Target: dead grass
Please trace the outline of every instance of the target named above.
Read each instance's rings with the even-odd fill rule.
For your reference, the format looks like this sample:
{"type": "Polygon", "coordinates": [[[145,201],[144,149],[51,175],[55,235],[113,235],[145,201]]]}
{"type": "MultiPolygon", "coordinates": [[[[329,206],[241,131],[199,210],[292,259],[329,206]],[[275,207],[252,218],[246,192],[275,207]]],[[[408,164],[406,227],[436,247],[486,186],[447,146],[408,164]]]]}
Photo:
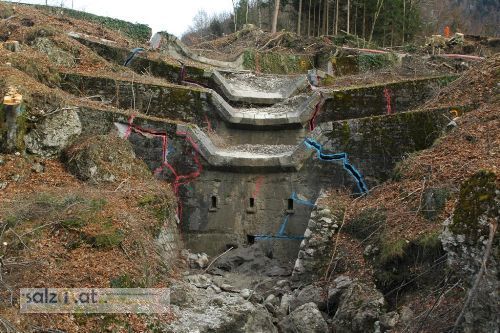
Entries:
{"type": "MultiPolygon", "coordinates": [[[[0,167],[0,181],[8,181],[7,189],[0,191],[0,241],[8,244],[1,249],[4,265],[2,272],[2,296],[10,296],[10,290],[17,294],[19,287],[109,287],[125,280],[134,286],[165,287],[169,285],[169,278],[177,274],[175,261],[164,263],[155,244],[159,224],[172,217],[169,212],[175,212],[175,199],[169,185],[156,182],[130,179],[123,183],[102,187],[90,187],[66,173],[63,166],[58,161],[44,161],[46,171],[40,174],[31,171],[32,160],[10,155],[5,157],[6,163],[0,167]],[[144,199],[150,197],[163,198],[159,203],[166,213],[159,217],[151,207],[140,204],[144,199]],[[20,175],[18,182],[11,179],[13,175],[20,175]]],[[[8,307],[1,315],[24,331],[29,331],[35,326],[56,328],[70,332],[78,330],[99,331],[106,320],[98,316],[86,316],[77,321],[70,315],[31,315],[20,318],[15,304],[13,309],[8,307]]],[[[119,331],[125,331],[125,322],[135,331],[144,330],[149,321],[169,319],[162,318],[121,315],[113,317],[112,323],[119,331]]]]}
{"type": "MultiPolygon", "coordinates": [[[[500,127],[499,104],[495,91],[498,80],[499,57],[496,56],[466,72],[460,79],[448,87],[443,89],[437,97],[425,106],[449,106],[455,104],[475,104],[477,108],[455,119],[457,126],[441,138],[429,149],[407,156],[396,168],[393,179],[371,190],[367,196],[349,200],[345,230],[356,227],[356,222],[366,214],[383,209],[386,219],[379,236],[382,240],[379,256],[394,258],[401,256],[406,244],[420,244],[425,248],[429,242],[435,242],[435,235],[440,233],[443,227],[442,222],[453,213],[461,184],[480,170],[490,170],[497,173],[497,182],[500,183],[500,176],[497,170],[500,160],[500,127]],[[444,189],[448,194],[444,208],[432,219],[425,218],[424,195],[428,189],[444,189]]],[[[415,312],[416,317],[409,327],[398,327],[395,332],[404,332],[415,331],[420,328],[422,332],[446,331],[457,317],[464,294],[460,282],[445,276],[439,276],[432,286],[424,284],[422,288],[411,288],[400,294],[398,289],[391,294],[392,298],[396,297],[396,304],[409,306],[415,312]]],[[[360,276],[367,281],[373,281],[373,266],[365,259],[363,252],[368,244],[372,244],[374,234],[363,239],[357,238],[343,231],[339,237],[339,247],[346,252],[342,255],[348,259],[344,269],[349,275],[360,276]]],[[[336,194],[332,194],[328,200],[336,201],[336,194]]]]}

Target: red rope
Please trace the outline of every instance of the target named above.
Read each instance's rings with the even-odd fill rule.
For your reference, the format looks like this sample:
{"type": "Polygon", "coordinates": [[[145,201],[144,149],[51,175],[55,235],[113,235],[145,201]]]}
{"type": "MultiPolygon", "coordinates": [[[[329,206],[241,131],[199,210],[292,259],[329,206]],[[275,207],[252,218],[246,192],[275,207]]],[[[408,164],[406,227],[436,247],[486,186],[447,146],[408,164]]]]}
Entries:
{"type": "Polygon", "coordinates": [[[255,184],[255,188],[252,196],[256,199],[260,191],[262,184],[264,180],[264,176],[260,176],[257,180],[255,184]]]}
{"type": "Polygon", "coordinates": [[[156,175],[160,173],[166,168],[174,175],[173,188],[174,193],[177,198],[178,204],[176,212],[180,221],[182,218],[183,206],[179,194],[180,186],[185,185],[189,183],[201,175],[203,168],[198,155],[199,149],[198,145],[184,132],[177,132],[176,134],[180,136],[184,136],[186,141],[191,145],[194,151],[193,160],[197,167],[195,171],[185,175],[180,175],[168,161],[168,137],[166,133],[145,129],[132,124],[133,120],[135,116],[131,116],[129,120],[129,126],[124,138],[128,138],[133,131],[144,136],[160,137],[162,141],[162,158],[161,160],[162,164],[152,172],[156,175]]]}
{"type": "Polygon", "coordinates": [[[384,91],[384,94],[386,102],[386,113],[389,115],[393,113],[391,98],[391,91],[386,87],[385,86],[383,93],[384,91]]]}
{"type": "Polygon", "coordinates": [[[315,111],[309,121],[309,130],[312,131],[316,128],[316,121],[320,111],[323,106],[325,102],[325,99],[322,92],[320,92],[320,101],[316,104],[315,109],[315,111]]]}

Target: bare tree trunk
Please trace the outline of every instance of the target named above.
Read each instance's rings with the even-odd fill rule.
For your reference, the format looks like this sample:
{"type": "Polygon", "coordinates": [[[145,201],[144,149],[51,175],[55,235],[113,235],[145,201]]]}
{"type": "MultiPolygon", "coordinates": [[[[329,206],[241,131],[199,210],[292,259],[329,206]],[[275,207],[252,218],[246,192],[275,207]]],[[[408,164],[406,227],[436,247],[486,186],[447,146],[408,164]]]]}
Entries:
{"type": "Polygon", "coordinates": [[[277,29],[277,24],[279,12],[280,2],[280,0],[275,0],[275,6],[273,18],[272,25],[271,33],[276,33],[277,29]]]}
{"type": "Polygon", "coordinates": [[[324,0],[323,7],[323,13],[322,18],[323,16],[322,25],[322,35],[325,35],[326,33],[326,21],[327,9],[326,11],[327,5],[327,1],[329,0],[324,0]]]}
{"type": "Polygon", "coordinates": [[[272,24],[273,10],[271,5],[271,1],[269,1],[268,10],[268,28],[271,29],[272,24]]]}
{"type": "Polygon", "coordinates": [[[317,29],[317,36],[319,37],[321,34],[321,10],[322,0],[319,0],[318,11],[317,16],[318,20],[317,29]]]}
{"type": "Polygon", "coordinates": [[[368,42],[368,44],[370,44],[372,40],[376,22],[382,9],[384,0],[377,0],[377,4],[376,9],[373,20],[372,25],[372,26],[368,42]]]}
{"type": "Polygon", "coordinates": [[[302,0],[300,0],[299,3],[298,19],[297,28],[297,35],[301,36],[301,29],[302,11],[302,0]]]}
{"type": "Polygon", "coordinates": [[[329,35],[329,31],[330,17],[330,10],[329,12],[330,6],[330,0],[325,0],[327,1],[326,12],[326,35],[329,35]]]}
{"type": "Polygon", "coordinates": [[[358,5],[359,4],[355,3],[355,8],[354,25],[354,35],[358,36],[357,35],[357,27],[358,11],[358,5]]]}
{"type": "Polygon", "coordinates": [[[347,0],[347,29],[346,31],[348,35],[350,32],[350,0],[347,0]]]}
{"type": "Polygon", "coordinates": [[[259,28],[262,29],[262,21],[261,6],[260,1],[262,0],[257,0],[258,19],[259,28]]]}
{"type": "Polygon", "coordinates": [[[364,0],[363,3],[363,12],[362,29],[362,36],[365,41],[366,37],[366,0],[364,0]]]}
{"type": "Polygon", "coordinates": [[[249,6],[249,2],[251,1],[247,0],[246,12],[245,19],[245,24],[248,24],[248,20],[249,6]]]}
{"type": "Polygon", "coordinates": [[[339,1],[341,0],[336,0],[336,10],[335,27],[335,35],[339,34],[338,33],[338,29],[339,13],[339,1]]]}
{"type": "Polygon", "coordinates": [[[405,41],[405,36],[406,18],[406,0],[403,0],[403,18],[402,35],[402,45],[404,45],[405,41]]]}
{"type": "Polygon", "coordinates": [[[312,36],[315,36],[316,34],[316,0],[315,1],[315,3],[313,9],[313,19],[312,32],[312,36]]]}
{"type": "Polygon", "coordinates": [[[237,29],[237,0],[232,0],[234,15],[234,30],[236,33],[237,29]]]}
{"type": "Polygon", "coordinates": [[[308,17],[308,37],[311,37],[311,14],[312,0],[309,0],[308,17]]]}

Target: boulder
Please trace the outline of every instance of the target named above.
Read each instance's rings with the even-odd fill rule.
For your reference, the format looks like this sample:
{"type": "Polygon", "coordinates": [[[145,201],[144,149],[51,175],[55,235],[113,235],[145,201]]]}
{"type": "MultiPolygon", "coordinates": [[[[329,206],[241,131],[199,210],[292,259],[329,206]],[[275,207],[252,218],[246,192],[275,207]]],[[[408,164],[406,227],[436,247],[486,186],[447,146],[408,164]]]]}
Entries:
{"type": "Polygon", "coordinates": [[[373,332],[376,323],[385,312],[384,308],[385,302],[383,295],[374,287],[369,286],[359,282],[352,282],[341,294],[338,307],[333,319],[333,326],[335,330],[342,332],[350,332],[354,333],[373,332]]]}
{"type": "Polygon", "coordinates": [[[187,333],[196,332],[200,333],[219,332],[244,333],[277,333],[277,330],[273,323],[272,317],[264,307],[259,305],[255,305],[245,300],[238,294],[222,292],[218,294],[214,293],[211,288],[205,289],[200,289],[190,285],[186,286],[178,285],[172,286],[171,299],[172,309],[175,319],[169,324],[162,325],[159,331],[169,333],[187,333]]]}
{"type": "Polygon", "coordinates": [[[94,183],[107,182],[114,182],[123,179],[131,178],[143,180],[152,179],[152,174],[143,161],[137,159],[130,143],[113,134],[107,135],[100,135],[84,138],[73,145],[66,150],[64,156],[65,163],[70,172],[83,181],[89,181],[94,183]]]}
{"type": "Polygon", "coordinates": [[[299,307],[283,319],[278,325],[280,332],[285,333],[323,333],[328,332],[328,327],[326,322],[316,304],[311,302],[312,303],[307,303],[299,307]]]}
{"type": "Polygon", "coordinates": [[[393,329],[398,323],[399,321],[400,316],[398,312],[394,311],[381,315],[380,320],[380,327],[385,331],[393,329]]]}
{"type": "Polygon", "coordinates": [[[49,38],[45,37],[38,37],[34,42],[33,47],[42,53],[45,53],[49,59],[53,64],[61,66],[70,67],[74,66],[77,62],[75,56],[68,52],[56,46],[49,38]]]}
{"type": "Polygon", "coordinates": [[[59,154],[64,149],[75,139],[82,133],[82,126],[78,115],[76,111],[72,109],[68,110],[62,110],[48,116],[33,130],[28,133],[24,138],[27,150],[32,153],[42,156],[49,157],[59,154]]]}
{"type": "Polygon", "coordinates": [[[325,311],[326,309],[326,295],[323,295],[323,290],[319,287],[312,285],[308,285],[302,289],[297,291],[296,295],[293,299],[290,304],[290,308],[292,311],[301,306],[307,303],[311,303],[311,302],[316,304],[320,310],[325,311]]]}
{"type": "Polygon", "coordinates": [[[494,226],[494,221],[498,221],[500,197],[500,191],[498,187],[498,175],[493,171],[482,170],[473,175],[462,184],[453,215],[445,221],[445,228],[440,236],[441,241],[446,252],[449,269],[464,281],[466,287],[473,288],[481,268],[485,263],[485,254],[490,253],[486,259],[486,274],[483,274],[474,291],[474,300],[465,308],[463,317],[460,323],[460,330],[467,333],[472,332],[498,332],[500,327],[500,306],[499,299],[500,281],[499,277],[500,257],[500,240],[494,226]]]}
{"type": "Polygon", "coordinates": [[[207,254],[203,253],[199,254],[189,254],[188,257],[189,267],[193,269],[203,269],[207,267],[209,263],[209,259],[207,254]]]}
{"type": "Polygon", "coordinates": [[[212,274],[223,272],[234,272],[250,275],[259,274],[257,273],[265,274],[269,271],[274,274],[276,269],[272,263],[274,262],[267,256],[261,246],[255,243],[254,245],[246,247],[240,247],[231,251],[213,263],[209,271],[212,274]]]}
{"type": "Polygon", "coordinates": [[[350,277],[346,276],[339,276],[333,281],[332,285],[328,288],[327,301],[329,313],[334,313],[338,307],[340,300],[341,296],[353,282],[350,277]]]}

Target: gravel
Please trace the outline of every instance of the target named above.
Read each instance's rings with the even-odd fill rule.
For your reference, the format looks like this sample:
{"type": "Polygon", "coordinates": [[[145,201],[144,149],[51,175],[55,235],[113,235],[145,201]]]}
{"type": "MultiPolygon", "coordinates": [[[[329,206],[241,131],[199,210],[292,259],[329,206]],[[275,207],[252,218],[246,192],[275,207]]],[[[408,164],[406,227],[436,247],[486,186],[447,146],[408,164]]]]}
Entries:
{"type": "Polygon", "coordinates": [[[238,145],[229,147],[220,151],[227,152],[243,152],[256,154],[271,155],[276,155],[290,153],[297,147],[293,145],[259,145],[245,144],[243,145],[238,145]]]}
{"type": "Polygon", "coordinates": [[[277,92],[286,91],[289,87],[292,82],[297,79],[293,77],[282,77],[274,75],[273,76],[263,75],[258,76],[252,73],[223,73],[225,78],[235,89],[249,91],[268,92],[273,93],[277,92]]]}
{"type": "Polygon", "coordinates": [[[306,94],[301,94],[292,97],[282,102],[275,104],[271,107],[255,108],[250,108],[238,109],[238,112],[247,113],[259,113],[278,114],[282,114],[297,111],[302,105],[302,104],[306,102],[309,96],[306,94]]]}

